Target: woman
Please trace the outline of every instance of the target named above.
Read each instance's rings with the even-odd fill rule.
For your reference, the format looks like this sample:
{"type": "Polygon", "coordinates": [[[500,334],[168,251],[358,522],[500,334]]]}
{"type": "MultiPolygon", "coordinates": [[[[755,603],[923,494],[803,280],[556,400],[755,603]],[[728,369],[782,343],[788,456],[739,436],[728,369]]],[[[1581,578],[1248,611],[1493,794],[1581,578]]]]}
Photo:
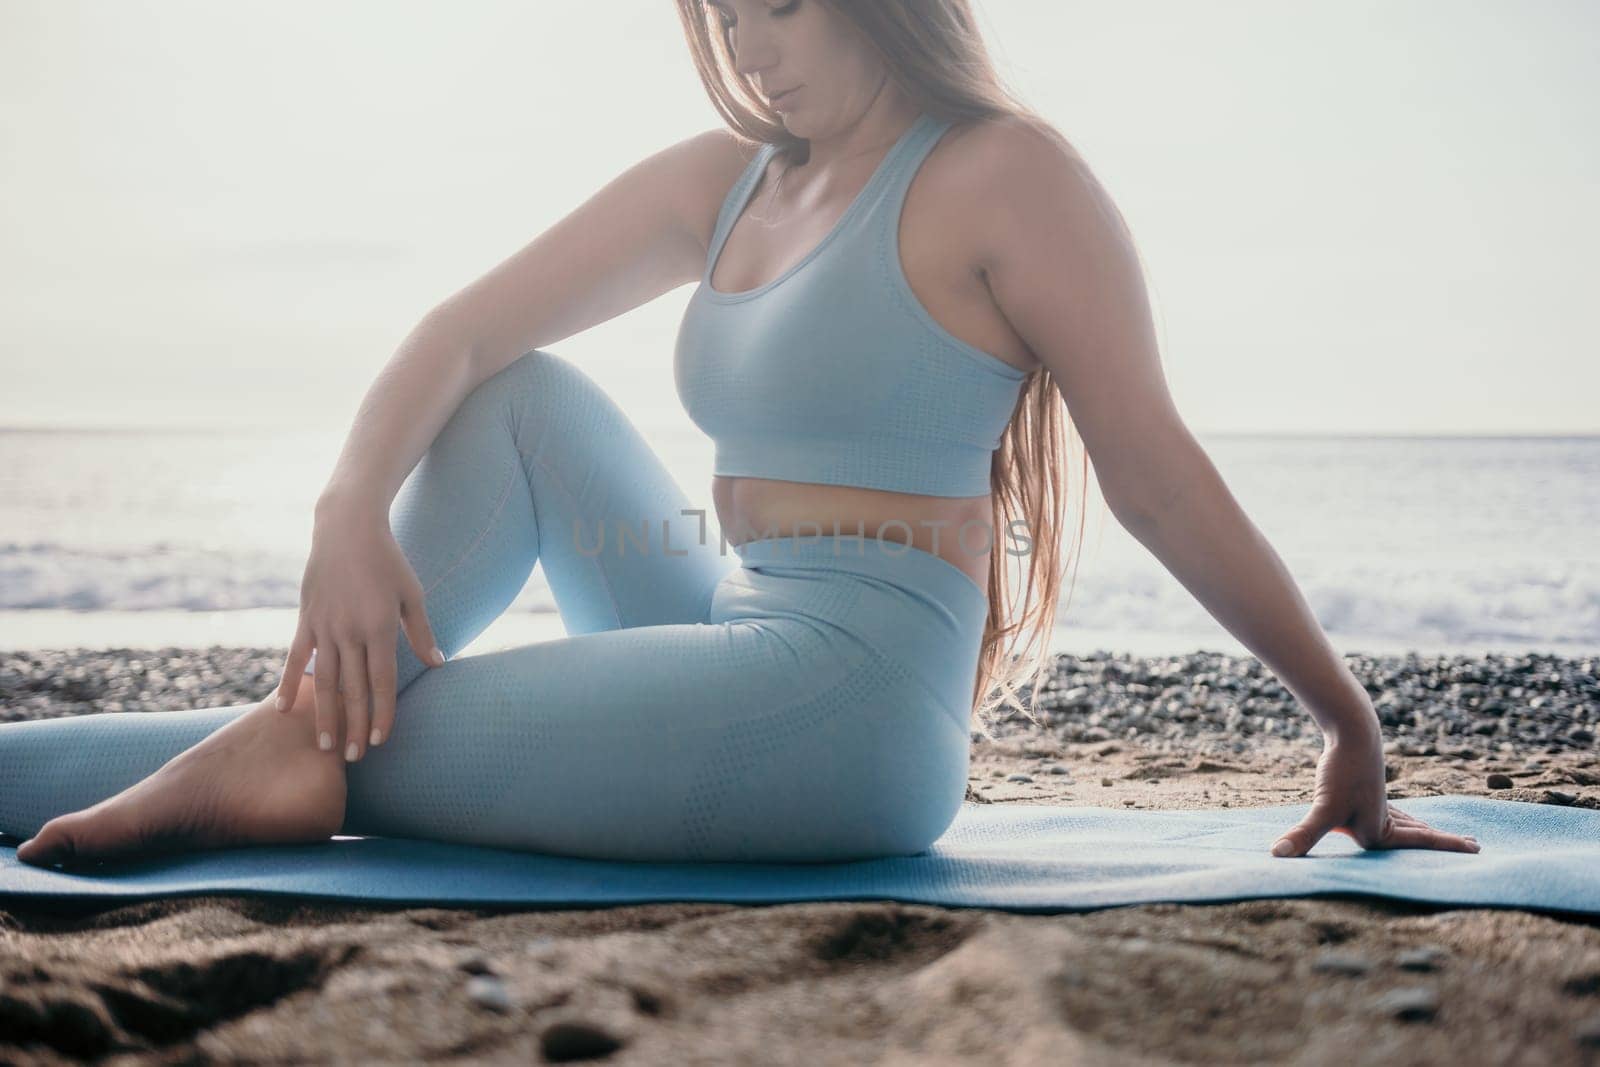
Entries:
{"type": "Polygon", "coordinates": [[[1304,702],[1327,735],[1310,812],[1273,851],[1298,856],[1333,829],[1367,846],[1477,850],[1472,842],[1387,807],[1379,726],[1367,694],[1330,645],[1277,557],[1236,503],[1174,409],[1163,380],[1133,245],[1119,214],[1067,142],[1000,88],[963,0],[678,0],[694,61],[727,122],[635,165],[543,236],[425,316],[372,388],[318,505],[297,630],[275,695],[256,704],[161,714],[111,714],[0,726],[0,829],[27,837],[17,857],[49,865],[159,850],[324,839],[335,832],[416,836],[609,859],[817,861],[918,853],[945,831],[965,796],[971,726],[1045,667],[1058,590],[1067,403],[1113,512],[1304,702]],[[718,446],[713,489],[719,540],[620,410],[579,368],[542,348],[699,277],[678,337],[675,377],[685,408],[718,446]],[[569,637],[447,662],[509,604],[541,559],[569,637]],[[1027,598],[1018,621],[1006,599],[1011,559],[1026,560],[1027,598]],[[1026,667],[1002,641],[1027,633],[1040,648],[1026,667]]]}

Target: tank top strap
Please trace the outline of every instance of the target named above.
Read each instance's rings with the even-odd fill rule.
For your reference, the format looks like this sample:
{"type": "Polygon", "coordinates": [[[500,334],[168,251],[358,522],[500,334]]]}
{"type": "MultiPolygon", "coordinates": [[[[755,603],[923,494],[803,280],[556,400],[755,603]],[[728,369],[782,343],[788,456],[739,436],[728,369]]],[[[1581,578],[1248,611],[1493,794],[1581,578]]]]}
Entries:
{"type": "Polygon", "coordinates": [[[745,206],[755,186],[763,175],[771,157],[777,151],[778,145],[771,143],[762,143],[759,147],[756,154],[726,195],[720,209],[709,245],[703,273],[708,276],[712,265],[716,260],[722,245],[730,234],[733,225],[745,206]]]}
{"type": "Polygon", "coordinates": [[[891,239],[897,235],[902,206],[913,177],[940,137],[952,123],[924,111],[913,123],[895,146],[877,178],[870,203],[865,205],[871,223],[861,228],[871,231],[876,240],[887,230],[891,239]]]}
{"type": "MultiPolygon", "coordinates": [[[[839,221],[826,243],[849,245],[852,240],[879,241],[886,226],[897,227],[902,203],[913,175],[950,122],[923,111],[907,128],[885,156],[839,221]]],[[[779,145],[764,143],[726,196],[718,216],[703,269],[703,279],[708,285],[710,272],[736,221],[744,209],[779,145]]],[[[828,253],[831,249],[819,248],[817,252],[828,253]]]]}

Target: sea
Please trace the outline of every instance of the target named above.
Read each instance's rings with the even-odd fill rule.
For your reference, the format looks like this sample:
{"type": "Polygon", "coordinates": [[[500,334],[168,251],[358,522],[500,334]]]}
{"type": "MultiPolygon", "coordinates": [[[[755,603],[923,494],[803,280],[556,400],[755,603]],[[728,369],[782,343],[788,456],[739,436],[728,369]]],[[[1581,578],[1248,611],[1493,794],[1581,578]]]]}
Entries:
{"type": "MultiPolygon", "coordinates": [[[[1210,435],[1199,438],[1227,485],[1287,570],[1334,646],[1346,653],[1554,653],[1587,657],[1600,650],[1600,437],[1210,435]]],[[[0,650],[235,646],[286,647],[295,629],[300,580],[310,541],[312,508],[345,435],[314,429],[18,429],[0,430],[0,650]]],[[[1125,531],[1093,493],[1075,575],[1059,603],[1051,650],[1159,655],[1197,651],[1248,652],[1146,546],[1125,531]]],[[[565,635],[540,565],[505,613],[458,655],[565,635]]],[[[654,430],[650,438],[682,487],[710,508],[710,445],[694,431],[654,430]]]]}

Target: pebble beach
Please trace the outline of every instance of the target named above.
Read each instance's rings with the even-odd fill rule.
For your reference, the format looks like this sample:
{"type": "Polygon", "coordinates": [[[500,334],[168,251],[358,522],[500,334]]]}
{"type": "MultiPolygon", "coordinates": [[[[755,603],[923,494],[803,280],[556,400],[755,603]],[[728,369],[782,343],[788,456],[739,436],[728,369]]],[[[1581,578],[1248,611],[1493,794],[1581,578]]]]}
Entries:
{"type": "MultiPolygon", "coordinates": [[[[1339,897],[1132,906],[1050,916],[874,901],[755,906],[673,902],[586,910],[436,909],[214,896],[95,908],[0,904],[0,1062],[359,1061],[809,1063],[1585,1063],[1600,1062],[1600,924],[1588,917],[1339,897]]],[[[973,737],[969,803],[1201,808],[1308,802],[1321,738],[1313,720],[1254,658],[1199,652],[1173,656],[1057,655],[1051,675],[1026,696],[1033,718],[1012,712],[973,737]]],[[[1600,658],[1541,655],[1350,655],[1345,658],[1372,695],[1382,722],[1391,799],[1457,793],[1600,809],[1600,658]]],[[[276,683],[281,648],[158,649],[0,653],[0,720],[242,704],[260,699],[276,683]]]]}

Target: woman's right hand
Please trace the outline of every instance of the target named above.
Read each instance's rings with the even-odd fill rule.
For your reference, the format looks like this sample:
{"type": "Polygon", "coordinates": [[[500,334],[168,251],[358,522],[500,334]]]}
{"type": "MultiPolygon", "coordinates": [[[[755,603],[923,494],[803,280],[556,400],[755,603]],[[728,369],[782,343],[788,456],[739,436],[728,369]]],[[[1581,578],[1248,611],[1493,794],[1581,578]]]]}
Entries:
{"type": "Polygon", "coordinates": [[[302,582],[299,621],[278,689],[277,708],[293,708],[306,666],[315,650],[315,728],[320,749],[329,750],[341,742],[342,725],[345,760],[353,762],[391,734],[397,694],[396,633],[401,626],[413,651],[426,666],[438,666],[444,663],[424,610],[424,592],[417,575],[394,538],[386,517],[346,512],[318,517],[302,582]]]}

